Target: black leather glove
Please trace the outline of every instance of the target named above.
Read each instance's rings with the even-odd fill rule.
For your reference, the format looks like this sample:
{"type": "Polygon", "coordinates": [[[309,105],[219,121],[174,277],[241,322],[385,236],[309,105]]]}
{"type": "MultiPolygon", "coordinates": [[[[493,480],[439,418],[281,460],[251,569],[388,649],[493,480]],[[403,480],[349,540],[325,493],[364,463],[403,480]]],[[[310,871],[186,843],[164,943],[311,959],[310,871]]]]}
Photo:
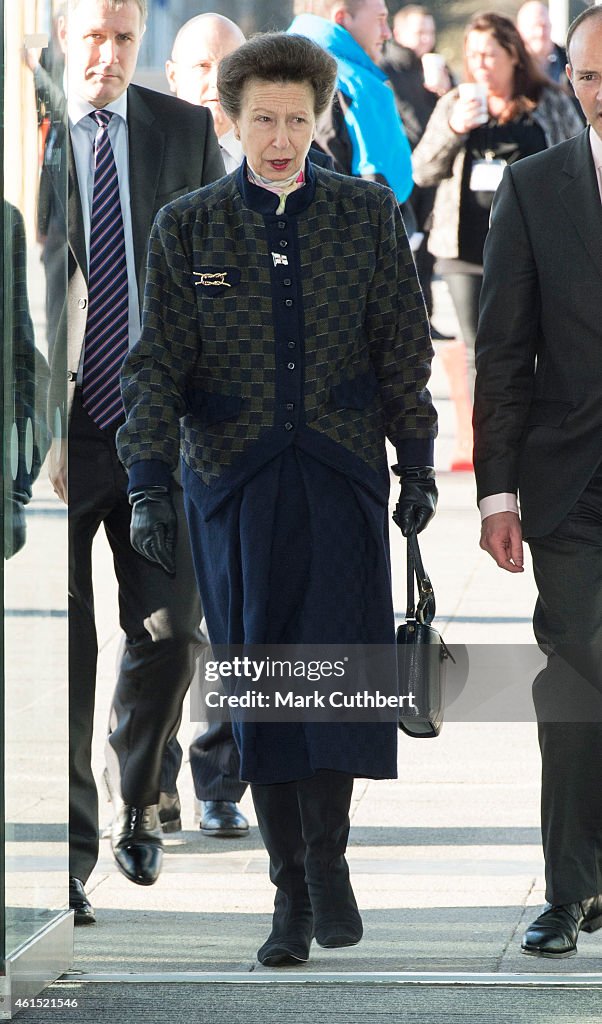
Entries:
{"type": "Polygon", "coordinates": [[[394,466],[394,471],[400,476],[401,486],[401,493],[393,515],[394,522],[399,526],[404,537],[408,536],[412,531],[419,533],[425,528],[435,514],[438,495],[435,479],[435,471],[433,467],[424,466],[420,467],[402,467],[394,466]]]}
{"type": "Polygon", "coordinates": [[[10,508],[6,517],[5,540],[5,549],[4,554],[6,559],[10,558],[24,547],[26,539],[26,529],[25,502],[17,495],[13,494],[10,499],[10,508]]]}
{"type": "Polygon", "coordinates": [[[150,561],[157,563],[168,573],[175,574],[175,555],[177,528],[177,520],[172,498],[167,487],[157,485],[141,488],[130,493],[129,500],[132,510],[130,533],[131,544],[135,550],[150,561]]]}

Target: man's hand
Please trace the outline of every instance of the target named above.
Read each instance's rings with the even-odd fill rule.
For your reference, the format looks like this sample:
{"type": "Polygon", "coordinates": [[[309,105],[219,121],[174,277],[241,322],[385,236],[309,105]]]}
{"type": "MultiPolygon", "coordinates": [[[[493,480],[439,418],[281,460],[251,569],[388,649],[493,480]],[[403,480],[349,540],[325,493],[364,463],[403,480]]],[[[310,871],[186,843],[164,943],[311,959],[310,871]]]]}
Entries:
{"type": "Polygon", "coordinates": [[[524,572],[524,563],[521,522],[517,513],[504,511],[487,516],[482,522],[480,547],[489,553],[499,567],[513,573],[524,572]]]}
{"type": "Polygon", "coordinates": [[[168,574],[176,574],[175,557],[177,522],[176,514],[171,496],[166,487],[157,485],[139,489],[130,493],[129,500],[132,507],[130,534],[131,543],[134,549],[150,561],[158,563],[168,574]]]}
{"type": "Polygon", "coordinates": [[[55,493],[66,505],[68,501],[67,451],[66,444],[63,440],[58,447],[58,454],[56,442],[51,445],[49,465],[49,477],[55,493]]]}

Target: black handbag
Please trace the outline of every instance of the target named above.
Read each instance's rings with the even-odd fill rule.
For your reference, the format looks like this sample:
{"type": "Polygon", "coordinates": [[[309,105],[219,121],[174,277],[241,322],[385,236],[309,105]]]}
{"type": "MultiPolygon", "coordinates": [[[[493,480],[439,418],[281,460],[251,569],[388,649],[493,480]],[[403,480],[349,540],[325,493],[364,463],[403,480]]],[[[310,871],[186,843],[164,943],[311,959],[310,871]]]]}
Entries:
{"type": "Polygon", "coordinates": [[[406,621],[398,627],[396,636],[397,646],[398,679],[400,703],[399,712],[399,726],[407,735],[417,738],[437,737],[441,730],[444,718],[446,663],[448,659],[454,660],[439,633],[431,625],[435,615],[436,607],[432,585],[423,565],[416,532],[412,532],[407,539],[407,598],[406,621]],[[418,586],[418,602],[415,606],[414,576],[418,586]]]}

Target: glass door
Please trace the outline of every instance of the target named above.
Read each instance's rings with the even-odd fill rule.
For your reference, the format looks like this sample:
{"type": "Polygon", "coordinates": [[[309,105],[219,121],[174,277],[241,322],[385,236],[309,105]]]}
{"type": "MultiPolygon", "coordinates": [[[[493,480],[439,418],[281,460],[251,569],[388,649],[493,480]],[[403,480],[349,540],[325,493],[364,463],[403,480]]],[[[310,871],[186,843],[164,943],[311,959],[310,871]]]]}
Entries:
{"type": "Polygon", "coordinates": [[[1,94],[3,142],[2,265],[2,477],[3,547],[0,732],[3,786],[0,804],[0,938],[5,977],[5,999],[13,999],[48,982],[60,960],[59,974],[69,963],[71,916],[68,911],[67,630],[67,512],[50,485],[49,464],[64,448],[65,341],[62,320],[66,291],[66,139],[62,55],[57,45],[55,12],[51,0],[23,0],[1,6],[4,35],[1,94]],[[31,972],[32,956],[40,971],[31,972]]]}

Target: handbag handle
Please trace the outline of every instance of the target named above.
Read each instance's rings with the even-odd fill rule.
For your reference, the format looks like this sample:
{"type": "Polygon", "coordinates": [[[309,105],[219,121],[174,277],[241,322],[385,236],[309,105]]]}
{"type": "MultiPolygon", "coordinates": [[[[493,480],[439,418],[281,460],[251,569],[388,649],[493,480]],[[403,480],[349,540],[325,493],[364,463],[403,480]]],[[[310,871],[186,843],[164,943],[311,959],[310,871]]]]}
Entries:
{"type": "Polygon", "coordinates": [[[420,624],[430,625],[435,617],[436,605],[434,591],[429,577],[424,568],[416,533],[414,529],[407,537],[407,597],[406,620],[415,621],[420,624]],[[415,599],[414,578],[415,576],[418,588],[418,602],[415,607],[415,599]]]}

